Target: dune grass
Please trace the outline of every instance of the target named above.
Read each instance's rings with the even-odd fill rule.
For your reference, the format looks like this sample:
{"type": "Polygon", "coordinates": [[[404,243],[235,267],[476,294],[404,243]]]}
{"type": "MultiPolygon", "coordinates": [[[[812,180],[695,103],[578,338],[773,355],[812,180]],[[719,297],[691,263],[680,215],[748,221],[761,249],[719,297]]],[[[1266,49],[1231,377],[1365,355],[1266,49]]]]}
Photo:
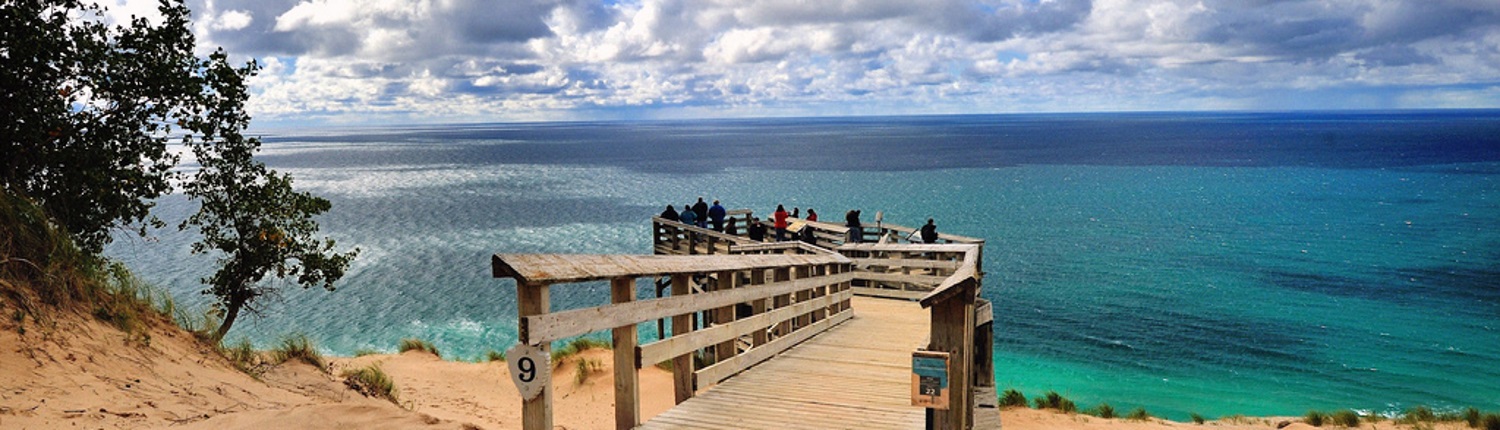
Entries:
{"type": "Polygon", "coordinates": [[[1099,418],[1111,419],[1116,417],[1116,412],[1112,406],[1107,403],[1100,403],[1095,409],[1095,415],[1101,417],[1099,418]]]}
{"type": "Polygon", "coordinates": [[[1199,425],[1203,425],[1206,420],[1203,416],[1195,412],[1190,412],[1190,420],[1195,424],[1199,425]]]}
{"type": "Polygon", "coordinates": [[[1479,426],[1474,426],[1486,430],[1500,430],[1500,414],[1491,413],[1489,414],[1485,414],[1479,421],[1479,426]]]}
{"type": "Polygon", "coordinates": [[[1073,413],[1077,412],[1076,403],[1054,391],[1049,391],[1041,397],[1034,399],[1036,409],[1054,409],[1066,413],[1073,413]]]}
{"type": "Polygon", "coordinates": [[[395,404],[400,405],[396,387],[392,379],[376,363],[363,368],[346,370],[342,374],[346,385],[365,396],[385,399],[395,404]]]}
{"type": "Polygon", "coordinates": [[[278,347],[272,351],[272,357],[278,364],[294,360],[301,361],[322,370],[327,370],[327,362],[316,348],[312,340],[303,333],[295,333],[283,337],[278,347]]]}
{"type": "Polygon", "coordinates": [[[999,399],[999,406],[1004,407],[1025,407],[1029,406],[1029,402],[1025,395],[1017,390],[1011,388],[1005,390],[999,399]]]}
{"type": "Polygon", "coordinates": [[[404,353],[408,351],[417,351],[429,353],[440,358],[442,357],[438,349],[432,344],[424,340],[413,338],[406,338],[401,340],[398,346],[398,353],[404,353]]]}
{"type": "Polygon", "coordinates": [[[1345,427],[1355,428],[1359,427],[1361,420],[1360,416],[1356,411],[1345,409],[1332,413],[1329,417],[1333,423],[1345,427]]]}
{"type": "Polygon", "coordinates": [[[1153,417],[1148,413],[1144,407],[1137,407],[1125,416],[1125,419],[1135,421],[1147,421],[1153,417]]]}
{"type": "Polygon", "coordinates": [[[492,350],[488,350],[485,354],[482,361],[506,361],[506,356],[503,352],[492,350]]]}
{"type": "Polygon", "coordinates": [[[1325,419],[1325,415],[1321,412],[1314,410],[1310,410],[1304,415],[1303,422],[1314,427],[1321,427],[1324,423],[1325,419]]]}
{"type": "Polygon", "coordinates": [[[554,367],[562,363],[564,359],[571,357],[589,349],[610,349],[612,346],[609,342],[601,340],[584,337],[579,337],[566,342],[560,347],[554,348],[551,354],[550,359],[554,367]]]}

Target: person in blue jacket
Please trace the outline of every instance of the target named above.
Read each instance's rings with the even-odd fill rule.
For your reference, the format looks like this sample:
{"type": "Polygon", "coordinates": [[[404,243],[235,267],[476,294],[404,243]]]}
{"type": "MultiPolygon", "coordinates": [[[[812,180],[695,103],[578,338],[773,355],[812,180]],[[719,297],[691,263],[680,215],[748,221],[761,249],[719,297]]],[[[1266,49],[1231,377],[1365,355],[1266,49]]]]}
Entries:
{"type": "Polygon", "coordinates": [[[680,214],[680,220],[682,223],[695,226],[698,225],[697,215],[695,211],[692,210],[691,205],[685,205],[683,210],[680,214]]]}
{"type": "Polygon", "coordinates": [[[716,199],[708,210],[708,216],[715,231],[724,232],[724,220],[727,212],[724,207],[720,205],[720,201],[716,199]]]}

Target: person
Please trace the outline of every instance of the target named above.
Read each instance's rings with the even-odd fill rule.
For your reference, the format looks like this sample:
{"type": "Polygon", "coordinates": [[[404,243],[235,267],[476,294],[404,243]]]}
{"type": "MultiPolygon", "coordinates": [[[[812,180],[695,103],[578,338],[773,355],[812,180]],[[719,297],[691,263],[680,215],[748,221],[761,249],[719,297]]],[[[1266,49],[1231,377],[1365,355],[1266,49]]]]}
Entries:
{"type": "Polygon", "coordinates": [[[853,243],[860,243],[863,239],[863,233],[859,218],[860,214],[860,210],[851,210],[846,213],[846,225],[849,229],[849,235],[848,242],[853,243]]]}
{"type": "Polygon", "coordinates": [[[708,210],[708,215],[715,231],[724,232],[724,219],[726,215],[726,211],[724,207],[720,205],[720,201],[716,199],[708,210]]]}
{"type": "Polygon", "coordinates": [[[794,207],[794,210],[791,212],[790,217],[793,218],[799,218],[800,216],[800,208],[798,207],[794,207]]]}
{"type": "Polygon", "coordinates": [[[671,221],[679,221],[679,217],[678,213],[672,205],[667,205],[665,210],[658,217],[671,221]]]}
{"type": "Polygon", "coordinates": [[[810,225],[804,224],[800,231],[800,240],[806,243],[815,245],[816,240],[814,232],[814,228],[810,225]]]}
{"type": "Polygon", "coordinates": [[[924,226],[921,227],[920,231],[920,235],[923,242],[929,244],[936,243],[938,236],[933,218],[929,218],[924,226]]]}
{"type": "Polygon", "coordinates": [[[725,228],[724,233],[731,235],[738,235],[737,222],[735,218],[728,218],[725,223],[725,228]]]}
{"type": "Polygon", "coordinates": [[[817,214],[814,209],[810,208],[806,220],[814,222],[818,221],[818,217],[817,214]]]}
{"type": "Polygon", "coordinates": [[[788,224],[789,213],[785,210],[783,205],[778,204],[776,210],[773,214],[776,241],[782,241],[786,240],[786,236],[788,224]]]}
{"type": "Polygon", "coordinates": [[[693,211],[689,205],[685,205],[683,210],[680,215],[680,221],[685,224],[692,225],[697,225],[697,215],[695,211],[693,211]]]}
{"type": "Polygon", "coordinates": [[[749,224],[747,227],[747,234],[752,241],[763,242],[765,238],[765,226],[756,217],[750,217],[749,224]]]}
{"type": "Polygon", "coordinates": [[[708,205],[704,201],[702,197],[700,196],[692,208],[696,215],[695,219],[697,227],[706,228],[708,217],[708,205]]]}

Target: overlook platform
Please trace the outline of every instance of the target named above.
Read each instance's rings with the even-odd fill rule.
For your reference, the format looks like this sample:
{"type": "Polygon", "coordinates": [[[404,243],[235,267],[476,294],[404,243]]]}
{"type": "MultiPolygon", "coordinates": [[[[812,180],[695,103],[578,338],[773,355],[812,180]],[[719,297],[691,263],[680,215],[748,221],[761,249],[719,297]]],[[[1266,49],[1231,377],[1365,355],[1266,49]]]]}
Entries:
{"type": "MultiPolygon", "coordinates": [[[[656,218],[652,222],[654,255],[496,254],[491,264],[495,277],[516,279],[521,348],[549,350],[552,341],[609,329],[614,349],[616,428],[681,429],[890,428],[999,429],[993,376],[990,305],[979,297],[983,240],[945,234],[937,244],[910,243],[913,229],[885,224],[869,229],[794,220],[794,230],[810,229],[807,242],[758,242],[745,237],[656,218]],[[645,421],[639,414],[638,368],[670,361],[677,406],[645,421]],[[603,306],[555,311],[548,308],[550,288],[609,280],[612,302],[603,306]],[[939,378],[914,370],[915,355],[943,357],[939,378]],[[653,321],[659,334],[657,341],[641,345],[637,330],[650,330],[653,321]],[[655,286],[655,298],[639,298],[638,285],[655,286]],[[927,392],[929,385],[943,388],[942,397],[927,392]]],[[[552,429],[550,381],[531,384],[537,395],[528,397],[523,386],[523,416],[526,429],[552,429]]],[[[749,211],[731,211],[731,215],[749,221],[749,211]]]]}

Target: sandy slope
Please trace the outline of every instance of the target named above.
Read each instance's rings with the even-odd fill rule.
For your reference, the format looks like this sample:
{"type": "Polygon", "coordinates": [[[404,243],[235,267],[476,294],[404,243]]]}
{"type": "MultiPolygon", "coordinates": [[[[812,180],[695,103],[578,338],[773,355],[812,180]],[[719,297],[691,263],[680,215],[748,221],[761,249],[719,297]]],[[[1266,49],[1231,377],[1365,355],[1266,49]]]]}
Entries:
{"type": "MultiPolygon", "coordinates": [[[[11,319],[0,322],[0,429],[102,428],[245,429],[519,429],[520,401],[503,363],[448,362],[422,352],[332,359],[332,375],[302,363],[289,363],[270,369],[258,380],[243,374],[181,330],[161,322],[154,323],[150,338],[130,336],[90,318],[72,315],[42,326],[29,322],[24,336],[11,319]],[[395,380],[402,405],[363,397],[332,376],[345,369],[368,366],[376,363],[395,380]]],[[[612,429],[612,371],[609,351],[591,349],[557,367],[554,378],[555,424],[564,429],[612,429]],[[595,364],[582,383],[577,382],[577,360],[595,364]]],[[[1190,423],[1112,420],[1019,408],[1001,412],[1006,430],[1057,429],[1141,430],[1196,428],[1190,423]]],[[[650,417],[672,406],[671,373],[652,367],[641,370],[642,416],[650,417]]],[[[1285,429],[1311,429],[1294,418],[1255,418],[1238,422],[1211,422],[1202,427],[1225,429],[1274,429],[1282,421],[1291,422],[1285,429]]],[[[1380,429],[1410,428],[1385,422],[1374,425],[1380,429]]],[[[1457,430],[1465,426],[1449,423],[1434,428],[1457,430]]]]}

